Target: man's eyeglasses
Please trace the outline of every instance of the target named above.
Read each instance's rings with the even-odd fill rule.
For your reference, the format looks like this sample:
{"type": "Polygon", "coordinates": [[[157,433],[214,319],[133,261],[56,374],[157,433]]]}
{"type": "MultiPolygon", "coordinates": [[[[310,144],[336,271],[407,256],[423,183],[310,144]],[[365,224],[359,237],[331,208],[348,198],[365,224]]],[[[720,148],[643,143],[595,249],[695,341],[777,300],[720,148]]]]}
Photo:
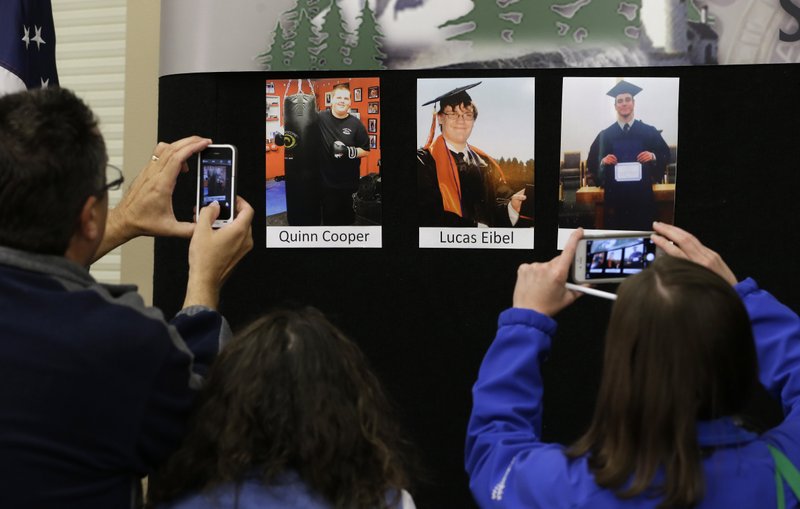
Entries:
{"type": "Polygon", "coordinates": [[[110,190],[112,191],[120,189],[124,181],[124,177],[121,169],[116,166],[107,163],[106,174],[106,184],[102,186],[98,192],[98,195],[110,190]]]}
{"type": "Polygon", "coordinates": [[[451,121],[455,121],[460,118],[468,122],[474,121],[475,117],[474,113],[471,112],[461,113],[462,114],[450,112],[448,113],[442,113],[451,121]]]}

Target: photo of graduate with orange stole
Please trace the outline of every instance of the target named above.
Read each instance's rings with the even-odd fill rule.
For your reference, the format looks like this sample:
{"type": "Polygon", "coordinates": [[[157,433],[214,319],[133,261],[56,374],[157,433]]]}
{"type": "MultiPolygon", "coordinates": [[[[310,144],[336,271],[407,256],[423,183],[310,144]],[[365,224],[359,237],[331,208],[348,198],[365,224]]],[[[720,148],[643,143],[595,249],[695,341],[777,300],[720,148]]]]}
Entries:
{"type": "MultiPolygon", "coordinates": [[[[532,210],[523,210],[526,185],[533,186],[533,84],[531,79],[513,79],[486,79],[464,83],[465,79],[446,79],[418,80],[418,97],[424,101],[421,106],[433,105],[433,115],[423,111],[418,117],[418,135],[426,137],[417,152],[418,196],[418,217],[420,227],[499,227],[532,226],[532,210]],[[520,128],[508,132],[508,139],[499,139],[495,131],[505,122],[520,124],[520,128]],[[510,116],[503,112],[516,101],[510,116]],[[477,121],[481,102],[481,122],[477,121]],[[476,139],[482,148],[473,144],[476,139]]],[[[532,192],[528,205],[532,205],[532,192]]]]}

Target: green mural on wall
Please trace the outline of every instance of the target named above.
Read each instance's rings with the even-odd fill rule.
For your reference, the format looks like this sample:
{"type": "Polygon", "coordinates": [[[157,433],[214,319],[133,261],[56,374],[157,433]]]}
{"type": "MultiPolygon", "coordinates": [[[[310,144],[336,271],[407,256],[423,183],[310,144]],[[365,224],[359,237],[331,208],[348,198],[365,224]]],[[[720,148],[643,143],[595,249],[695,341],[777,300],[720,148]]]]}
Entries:
{"type": "Polygon", "coordinates": [[[304,4],[298,1],[293,8],[283,13],[272,33],[269,50],[260,56],[268,71],[300,70],[385,69],[383,62],[387,55],[382,51],[384,35],[368,2],[364,2],[363,8],[357,18],[358,25],[355,31],[348,30],[338,2],[334,0],[322,11],[317,0],[306,0],[304,4]],[[311,18],[316,16],[321,18],[315,23],[311,18]]]}
{"type": "Polygon", "coordinates": [[[400,31],[399,13],[418,11],[438,12],[440,17],[426,34],[430,40],[432,32],[445,44],[454,45],[447,51],[472,59],[467,65],[511,67],[539,67],[583,65],[679,65],[696,63],[711,64],[716,63],[718,37],[711,26],[714,18],[696,7],[694,0],[662,0],[651,2],[648,21],[643,14],[643,4],[649,0],[579,0],[555,2],[543,2],[536,0],[459,0],[453,16],[432,0],[382,1],[372,0],[298,0],[282,13],[269,36],[267,51],[260,56],[266,70],[278,71],[299,70],[370,70],[414,66],[426,52],[425,46],[403,46],[398,40],[409,40],[407,27],[400,31]]]}

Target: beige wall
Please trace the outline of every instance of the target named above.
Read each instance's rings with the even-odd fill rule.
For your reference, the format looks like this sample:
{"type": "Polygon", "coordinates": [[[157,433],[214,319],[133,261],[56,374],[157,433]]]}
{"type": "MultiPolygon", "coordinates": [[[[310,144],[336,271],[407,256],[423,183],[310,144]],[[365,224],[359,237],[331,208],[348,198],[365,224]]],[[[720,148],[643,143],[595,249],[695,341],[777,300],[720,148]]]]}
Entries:
{"type": "MultiPolygon", "coordinates": [[[[128,0],[127,6],[126,68],[125,89],[124,145],[125,177],[129,183],[147,161],[157,141],[157,114],[160,18],[160,0],[128,0]]],[[[121,281],[138,285],[140,293],[148,304],[152,303],[153,279],[153,240],[149,238],[139,238],[122,246],[121,281]]]]}

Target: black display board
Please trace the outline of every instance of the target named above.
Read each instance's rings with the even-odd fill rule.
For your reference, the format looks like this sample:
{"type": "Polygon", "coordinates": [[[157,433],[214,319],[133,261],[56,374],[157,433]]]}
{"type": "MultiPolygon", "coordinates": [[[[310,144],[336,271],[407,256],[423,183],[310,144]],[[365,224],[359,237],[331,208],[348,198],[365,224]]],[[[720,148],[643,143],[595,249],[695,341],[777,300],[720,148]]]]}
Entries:
{"type": "MultiPolygon", "coordinates": [[[[558,216],[558,171],[560,156],[561,78],[567,76],[676,76],[681,79],[676,224],[696,234],[707,245],[720,252],[739,277],[751,276],[795,310],[800,308],[798,265],[800,210],[797,203],[800,177],[800,66],[796,65],[670,68],[522,70],[518,71],[389,71],[357,74],[381,77],[383,249],[265,249],[264,81],[296,76],[251,72],[162,76],[159,88],[159,140],[171,141],[194,133],[211,137],[217,142],[236,144],[240,153],[239,192],[255,207],[254,250],[245,258],[224,288],[220,308],[235,329],[283,302],[316,305],[362,347],[397,406],[399,416],[417,448],[424,468],[413,491],[418,508],[474,507],[463,467],[465,428],[471,405],[470,391],[483,355],[494,336],[497,314],[510,304],[518,264],[554,256],[558,216]],[[536,210],[535,251],[418,249],[416,220],[415,118],[421,101],[416,98],[416,77],[532,76],[536,78],[536,210]]],[[[545,371],[544,440],[569,443],[583,431],[593,411],[605,328],[610,310],[609,302],[585,296],[558,317],[559,327],[545,371]]],[[[178,311],[183,301],[187,271],[187,240],[158,239],[155,250],[154,303],[169,315],[178,311]]],[[[180,219],[191,219],[196,181],[195,170],[180,179],[175,191],[175,210],[180,219]]],[[[776,407],[763,398],[753,405],[757,417],[767,424],[778,418],[776,407]]],[[[325,77],[321,74],[304,73],[303,77],[325,77]]]]}

